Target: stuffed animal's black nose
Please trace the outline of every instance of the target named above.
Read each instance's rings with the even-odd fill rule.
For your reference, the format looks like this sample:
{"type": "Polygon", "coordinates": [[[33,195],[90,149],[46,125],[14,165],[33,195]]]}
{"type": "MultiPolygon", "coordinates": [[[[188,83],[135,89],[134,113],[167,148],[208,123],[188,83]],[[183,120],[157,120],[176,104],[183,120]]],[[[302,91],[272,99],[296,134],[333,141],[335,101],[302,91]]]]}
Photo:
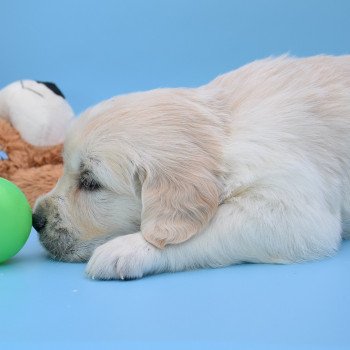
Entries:
{"type": "Polygon", "coordinates": [[[47,221],[46,217],[42,215],[35,213],[33,213],[32,218],[32,224],[34,228],[37,232],[39,232],[45,228],[47,221]]]}

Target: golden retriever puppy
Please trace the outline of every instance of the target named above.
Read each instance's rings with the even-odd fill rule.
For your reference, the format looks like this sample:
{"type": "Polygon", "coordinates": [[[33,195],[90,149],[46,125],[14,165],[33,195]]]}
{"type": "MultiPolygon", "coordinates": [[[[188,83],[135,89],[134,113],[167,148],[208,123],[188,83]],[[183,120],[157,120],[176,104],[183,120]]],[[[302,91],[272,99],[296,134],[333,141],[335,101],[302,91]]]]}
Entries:
{"type": "Polygon", "coordinates": [[[53,258],[66,261],[88,261],[87,274],[95,279],[132,279],[155,273],[206,267],[217,267],[244,262],[271,263],[291,263],[331,256],[336,252],[346,231],[350,216],[350,56],[333,57],[321,56],[300,59],[284,56],[257,61],[219,77],[208,84],[197,88],[161,89],[112,98],[86,111],[74,124],[67,135],[64,147],[64,173],[53,190],[38,200],[34,209],[34,225],[39,233],[41,242],[53,258]]]}

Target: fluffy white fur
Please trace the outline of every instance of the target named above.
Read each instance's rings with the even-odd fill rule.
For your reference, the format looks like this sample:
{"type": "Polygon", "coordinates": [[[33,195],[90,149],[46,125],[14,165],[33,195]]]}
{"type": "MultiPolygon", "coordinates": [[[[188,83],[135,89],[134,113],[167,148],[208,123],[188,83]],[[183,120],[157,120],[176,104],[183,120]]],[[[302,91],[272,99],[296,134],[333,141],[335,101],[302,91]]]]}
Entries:
{"type": "Polygon", "coordinates": [[[161,89],[119,97],[106,101],[87,111],[78,119],[67,136],[64,153],[65,163],[64,174],[53,191],[39,200],[34,214],[45,218],[46,226],[40,230],[40,239],[54,258],[71,261],[89,259],[87,275],[100,279],[122,279],[139,278],[147,274],[205,267],[218,267],[242,262],[291,263],[331,256],[337,251],[350,219],[350,56],[334,57],[322,56],[300,59],[283,56],[254,62],[224,75],[197,89],[161,89]]]}

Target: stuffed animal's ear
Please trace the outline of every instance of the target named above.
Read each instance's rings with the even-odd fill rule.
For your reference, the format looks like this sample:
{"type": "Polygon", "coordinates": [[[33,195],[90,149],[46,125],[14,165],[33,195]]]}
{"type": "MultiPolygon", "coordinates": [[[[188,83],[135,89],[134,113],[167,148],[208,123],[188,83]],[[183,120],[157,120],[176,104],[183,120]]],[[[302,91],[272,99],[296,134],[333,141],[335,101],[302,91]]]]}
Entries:
{"type": "Polygon", "coordinates": [[[57,85],[51,82],[36,81],[38,82],[36,83],[42,84],[44,85],[54,93],[59,96],[60,96],[65,99],[65,97],[61,90],[57,87],[57,85]]]}
{"type": "Polygon", "coordinates": [[[197,233],[205,226],[215,213],[219,204],[219,191],[216,178],[208,171],[204,170],[200,171],[194,168],[193,171],[186,171],[182,169],[170,176],[158,173],[147,173],[140,176],[142,205],[141,231],[145,239],[157,247],[162,248],[168,244],[177,244],[185,241],[197,233]]]}

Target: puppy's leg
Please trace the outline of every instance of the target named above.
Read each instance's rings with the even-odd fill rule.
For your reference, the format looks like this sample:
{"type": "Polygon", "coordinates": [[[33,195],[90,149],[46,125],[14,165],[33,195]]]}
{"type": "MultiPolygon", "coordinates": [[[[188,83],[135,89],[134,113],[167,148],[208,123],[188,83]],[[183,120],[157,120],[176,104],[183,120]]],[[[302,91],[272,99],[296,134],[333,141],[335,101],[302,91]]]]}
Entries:
{"type": "Polygon", "coordinates": [[[90,277],[98,279],[126,279],[139,278],[145,275],[167,271],[177,271],[202,267],[214,267],[225,266],[242,262],[287,263],[321,258],[332,255],[338,248],[341,238],[341,226],[339,216],[329,211],[326,206],[316,201],[313,205],[306,197],[303,202],[299,197],[297,205],[284,200],[283,202],[261,198],[255,194],[250,196],[236,197],[229,203],[221,205],[216,215],[206,228],[186,242],[176,245],[171,245],[161,250],[148,243],[139,233],[118,237],[97,248],[90,260],[87,267],[87,273],[90,277]]]}

